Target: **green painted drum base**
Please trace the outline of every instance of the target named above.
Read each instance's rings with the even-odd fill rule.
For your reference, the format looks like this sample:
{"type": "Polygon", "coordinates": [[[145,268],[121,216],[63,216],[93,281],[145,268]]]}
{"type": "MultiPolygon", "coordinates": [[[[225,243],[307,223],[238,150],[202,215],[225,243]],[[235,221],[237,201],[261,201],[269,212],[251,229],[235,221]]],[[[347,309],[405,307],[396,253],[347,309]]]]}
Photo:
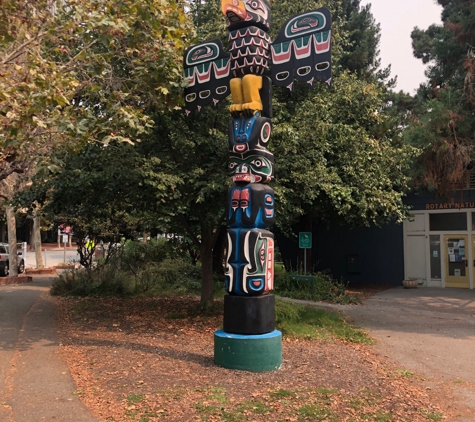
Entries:
{"type": "Polygon", "coordinates": [[[214,361],[216,365],[226,368],[254,372],[259,372],[274,371],[280,368],[282,361],[282,332],[275,330],[267,334],[257,335],[242,335],[229,333],[219,330],[214,333],[214,361]]]}

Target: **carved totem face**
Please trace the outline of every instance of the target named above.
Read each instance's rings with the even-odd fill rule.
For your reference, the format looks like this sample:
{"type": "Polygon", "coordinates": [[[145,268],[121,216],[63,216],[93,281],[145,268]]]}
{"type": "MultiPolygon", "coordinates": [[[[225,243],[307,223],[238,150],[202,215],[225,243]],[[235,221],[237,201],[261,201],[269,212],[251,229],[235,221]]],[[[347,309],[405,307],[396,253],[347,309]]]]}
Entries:
{"type": "Polygon", "coordinates": [[[274,155],[266,150],[252,150],[242,154],[230,153],[230,161],[229,166],[231,179],[235,183],[269,183],[274,177],[274,155]]]}
{"type": "Polygon", "coordinates": [[[274,192],[272,188],[267,185],[259,183],[252,183],[241,185],[235,185],[228,191],[228,222],[231,228],[256,228],[263,229],[273,225],[275,220],[274,199],[274,192]]]}
{"type": "Polygon", "coordinates": [[[266,148],[269,142],[271,131],[271,119],[267,118],[253,116],[251,117],[242,117],[233,119],[229,123],[229,144],[231,152],[242,153],[252,150],[266,148]]]}
{"type": "Polygon", "coordinates": [[[222,0],[221,3],[222,12],[226,17],[227,26],[229,31],[248,26],[256,26],[266,31],[270,28],[270,4],[268,0],[222,0]]]}

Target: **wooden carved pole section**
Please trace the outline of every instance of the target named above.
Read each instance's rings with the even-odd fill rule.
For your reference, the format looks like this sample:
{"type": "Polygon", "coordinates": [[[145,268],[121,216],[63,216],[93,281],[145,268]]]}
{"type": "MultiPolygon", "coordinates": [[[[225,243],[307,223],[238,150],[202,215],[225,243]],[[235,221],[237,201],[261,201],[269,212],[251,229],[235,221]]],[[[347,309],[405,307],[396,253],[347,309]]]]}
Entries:
{"type": "Polygon", "coordinates": [[[224,367],[258,372],[277,369],[282,361],[281,333],[275,330],[274,297],[271,293],[274,286],[274,236],[268,229],[274,223],[275,213],[274,190],[267,184],[274,179],[274,156],[268,149],[272,127],[272,83],[293,90],[295,78],[312,86],[315,81],[324,81],[331,87],[331,16],[328,10],[323,8],[292,17],[283,26],[274,44],[268,34],[270,23],[270,5],[268,0],[222,0],[221,4],[229,32],[229,54],[225,52],[219,39],[202,43],[187,49],[184,59],[184,72],[189,84],[185,91],[186,114],[209,104],[215,104],[232,94],[231,117],[229,124],[230,177],[233,183],[228,194],[227,219],[229,225],[227,249],[225,288],[228,294],[225,298],[223,329],[215,333],[215,362],[224,367]]]}

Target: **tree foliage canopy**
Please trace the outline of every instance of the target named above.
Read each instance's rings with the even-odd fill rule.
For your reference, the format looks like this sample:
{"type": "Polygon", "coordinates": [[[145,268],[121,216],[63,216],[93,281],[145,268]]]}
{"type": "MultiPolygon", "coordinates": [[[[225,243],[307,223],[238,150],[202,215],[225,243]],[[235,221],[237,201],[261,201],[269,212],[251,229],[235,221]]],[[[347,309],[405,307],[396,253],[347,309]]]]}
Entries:
{"type": "Polygon", "coordinates": [[[192,31],[184,11],[183,2],[163,0],[127,0],[119,2],[104,0],[63,1],[41,0],[3,0],[0,7],[0,165],[6,170],[30,158],[48,154],[60,147],[70,148],[88,139],[105,143],[115,140],[131,142],[137,140],[154,125],[147,111],[151,108],[156,112],[165,112],[180,104],[182,87],[181,72],[181,55],[192,31]]]}
{"type": "MultiPolygon", "coordinates": [[[[107,149],[88,144],[75,156],[68,157],[63,178],[59,172],[46,191],[56,212],[76,216],[88,216],[91,210],[107,219],[108,209],[121,207],[131,216],[137,217],[137,230],[155,228],[178,234],[195,245],[201,256],[203,272],[202,302],[212,300],[212,256],[224,218],[227,190],[230,184],[227,174],[229,113],[226,101],[186,118],[181,110],[163,111],[177,104],[176,96],[181,82],[174,78],[178,65],[175,61],[182,45],[220,37],[226,46],[227,33],[218,0],[202,1],[189,1],[188,13],[195,26],[197,36],[192,42],[184,36],[168,45],[173,47],[168,56],[173,66],[164,70],[165,63],[156,61],[164,46],[151,38],[152,31],[144,35],[142,25],[122,28],[131,18],[121,8],[103,1],[94,3],[103,20],[91,20],[98,25],[82,31],[79,43],[70,41],[60,63],[76,57],[85,45],[97,55],[78,68],[74,76],[79,83],[69,104],[82,113],[72,129],[105,142],[107,149]],[[132,146],[118,142],[136,133],[142,141],[132,146]],[[130,107],[138,112],[128,119],[124,117],[130,107]],[[153,128],[149,133],[139,131],[150,124],[153,117],[153,128]],[[156,87],[167,80],[166,92],[156,87]],[[67,196],[67,191],[83,193],[73,197],[67,196]],[[96,200],[85,198],[88,190],[96,200]],[[171,72],[172,79],[161,78],[171,72]]],[[[405,174],[413,149],[404,147],[393,124],[396,120],[388,111],[387,96],[388,72],[379,72],[378,54],[379,28],[367,7],[361,8],[359,0],[337,0],[330,5],[334,20],[333,28],[334,76],[332,91],[322,84],[311,90],[298,84],[294,93],[275,88],[273,99],[274,116],[270,150],[274,153],[276,162],[276,180],[273,184],[277,198],[277,220],[280,227],[287,228],[304,213],[322,221],[334,220],[353,226],[402,219],[405,214],[402,197],[407,186],[405,174]]],[[[295,14],[323,6],[323,2],[275,0],[272,4],[274,39],[283,22],[295,14]]],[[[132,2],[152,11],[150,5],[161,3],[151,0],[132,2]]]]}

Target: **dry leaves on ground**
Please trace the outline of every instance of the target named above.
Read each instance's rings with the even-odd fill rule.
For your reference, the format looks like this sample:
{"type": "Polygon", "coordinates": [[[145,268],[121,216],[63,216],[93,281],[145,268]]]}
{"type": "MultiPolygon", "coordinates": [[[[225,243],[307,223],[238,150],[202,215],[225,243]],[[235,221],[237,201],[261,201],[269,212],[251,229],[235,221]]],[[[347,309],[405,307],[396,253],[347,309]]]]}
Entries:
{"type": "Polygon", "coordinates": [[[265,373],[253,373],[224,369],[213,364],[213,334],[221,325],[221,315],[211,317],[195,315],[199,301],[184,298],[174,299],[57,298],[59,309],[60,332],[64,354],[78,388],[77,393],[96,417],[102,421],[239,421],[417,421],[441,420],[452,412],[433,391],[428,392],[417,377],[409,377],[374,352],[371,347],[344,343],[340,341],[307,341],[285,338],[283,344],[283,364],[281,370],[265,373]]]}

